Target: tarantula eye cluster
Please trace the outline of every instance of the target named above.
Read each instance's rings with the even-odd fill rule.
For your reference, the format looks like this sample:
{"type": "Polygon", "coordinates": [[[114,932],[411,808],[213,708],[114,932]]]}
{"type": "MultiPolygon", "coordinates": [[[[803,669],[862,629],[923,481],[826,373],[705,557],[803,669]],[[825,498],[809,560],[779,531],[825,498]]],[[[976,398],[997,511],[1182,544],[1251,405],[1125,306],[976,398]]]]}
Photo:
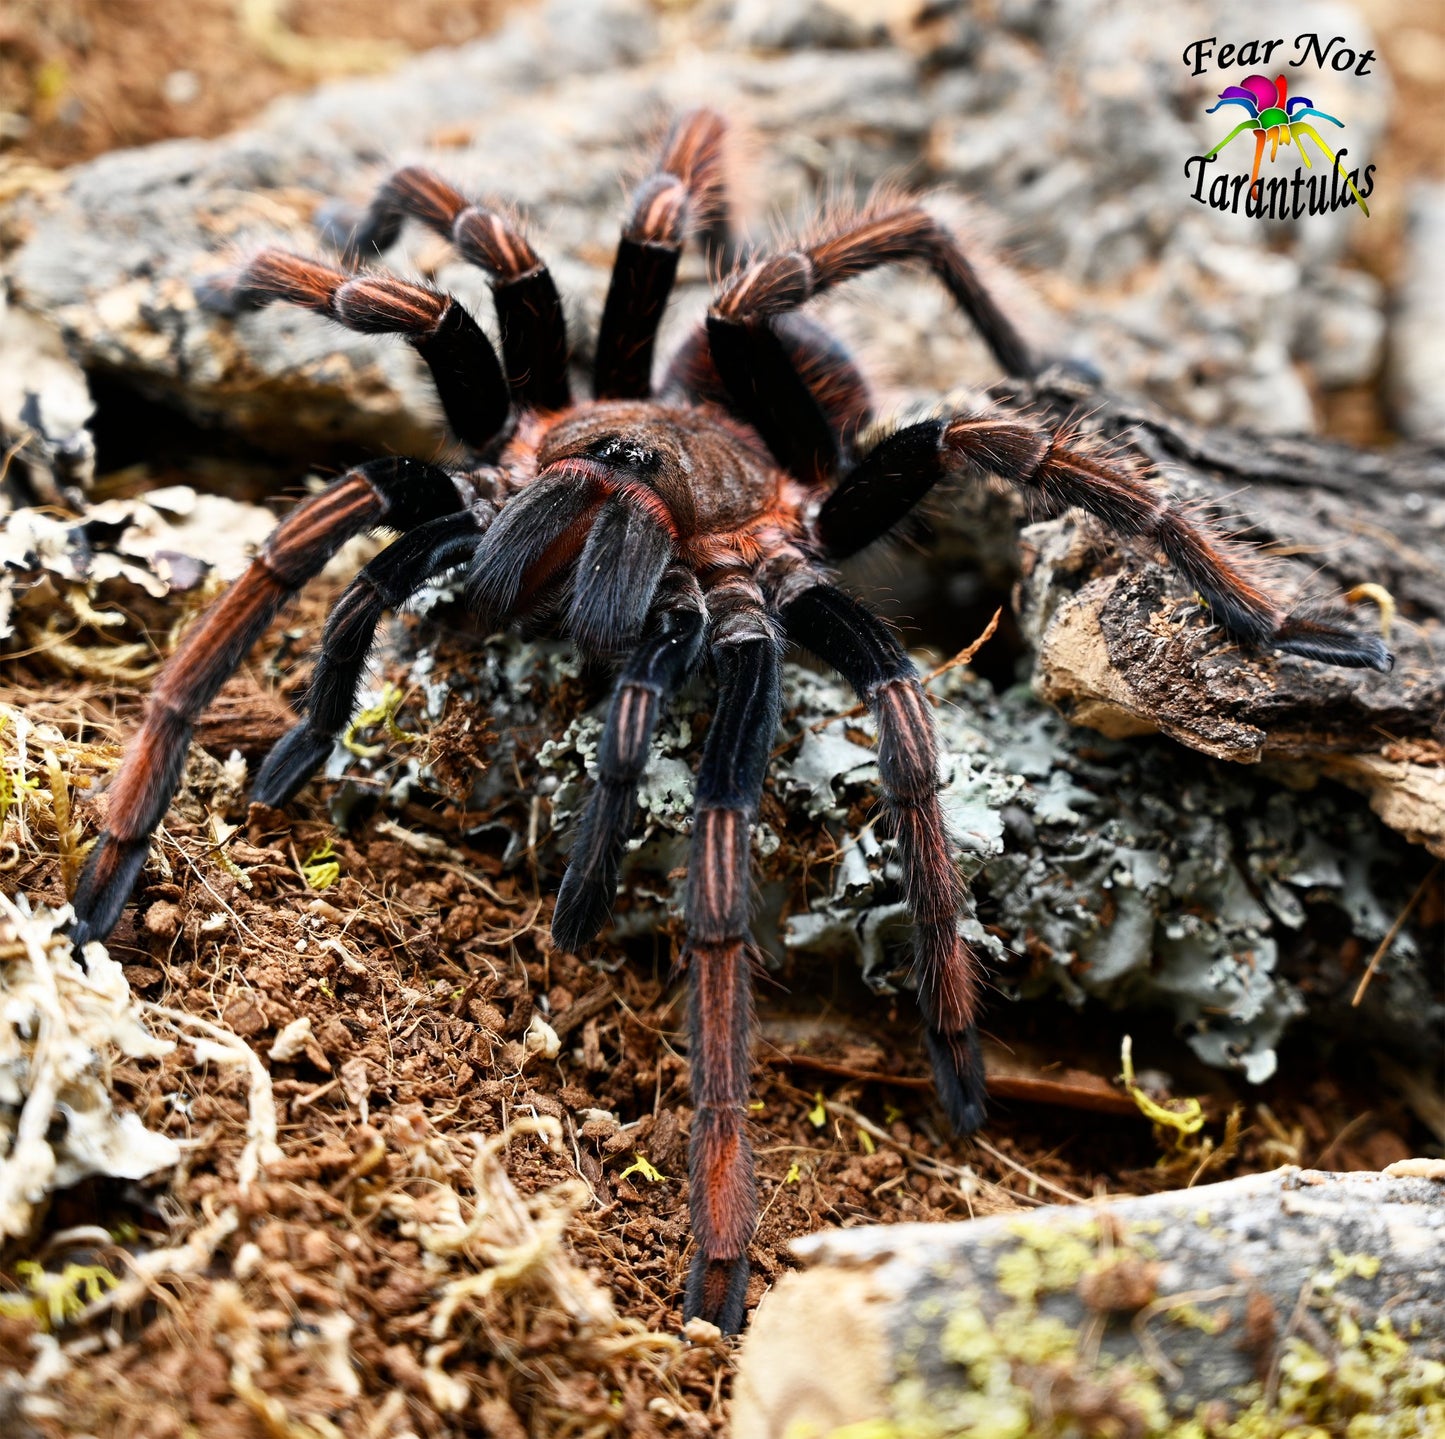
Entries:
{"type": "Polygon", "coordinates": [[[720,117],[698,110],[676,121],[626,217],[596,347],[590,398],[576,398],[562,306],[548,269],[508,218],[471,202],[435,174],[413,166],[390,176],[348,235],[336,265],[267,249],[207,296],[233,309],[294,303],[358,331],[404,335],[430,368],[450,429],[469,456],[454,472],[407,457],[369,460],[287,514],[243,576],[194,626],[155,684],[145,719],[111,787],[107,822],[75,895],[74,939],[103,938],[117,921],[180,781],[193,724],[281,608],[357,532],[383,527],[399,537],[361,570],[329,614],[302,716],[261,765],[253,797],[282,805],[310,780],[350,721],[380,619],[442,573],[466,567],[468,600],[486,624],[549,623],[595,654],[620,656],[590,797],[556,902],[552,934],[569,950],[589,943],[607,919],[653,733],[668,700],[696,668],[709,668],[717,696],[697,772],[682,965],[691,977],[691,1215],[695,1245],[684,1309],[732,1331],[743,1323],[756,1200],[747,1119],[751,1027],[750,842],[781,710],[783,644],[808,648],[852,683],[876,721],[881,786],[911,909],[919,1010],[941,1104],[960,1133],[982,1123],[986,1088],[975,1028],[982,966],[959,932],[964,894],[939,805],[935,722],[915,668],[889,626],[835,583],[830,565],[886,535],[946,478],[996,476],[1053,507],[1079,506],[1162,552],[1232,640],[1340,665],[1386,668],[1391,658],[1378,640],[1280,609],[1200,518],[1147,478],[1038,421],[1006,413],[962,414],[908,424],[861,445],[874,420],[867,382],[846,348],[798,310],[811,298],[880,265],[919,264],[943,285],[1010,375],[1033,376],[1038,364],[952,237],[918,204],[879,201],[776,254],[745,257],[716,293],[709,314],[654,385],[656,335],[686,238],[701,233],[720,251],[728,233],[720,117]],[[357,265],[391,246],[408,220],[432,227],[489,276],[502,338],[501,354],[455,297],[357,265]]]}
{"type": "Polygon", "coordinates": [[[589,447],[588,455],[613,466],[641,474],[653,473],[659,468],[660,458],[656,452],[633,440],[618,436],[608,436],[589,447]]]}

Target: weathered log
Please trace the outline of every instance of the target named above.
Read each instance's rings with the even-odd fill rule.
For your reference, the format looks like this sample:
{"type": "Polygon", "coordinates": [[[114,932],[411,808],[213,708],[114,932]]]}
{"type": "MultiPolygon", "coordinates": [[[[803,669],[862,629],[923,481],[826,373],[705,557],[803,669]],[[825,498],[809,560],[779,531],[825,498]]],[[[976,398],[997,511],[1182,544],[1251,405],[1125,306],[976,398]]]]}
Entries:
{"type": "Polygon", "coordinates": [[[1019,603],[1020,623],[1035,648],[1035,687],[1040,696],[1071,719],[1118,739],[1158,731],[1210,756],[1241,762],[1290,760],[1301,778],[1328,775],[1364,792],[1381,819],[1412,841],[1445,855],[1445,676],[1436,654],[1445,605],[1445,456],[1428,446],[1373,453],[1326,441],[1194,428],[1143,403],[1124,401],[1063,377],[1039,386],[1009,387],[1006,397],[1067,419],[1085,413],[1084,427],[1211,513],[1231,515],[1259,554],[1271,556],[1274,589],[1294,600],[1334,602],[1344,593],[1377,608],[1397,661],[1388,676],[1282,658],[1260,659],[1230,644],[1199,607],[1180,602],[1177,579],[1161,564],[1121,564],[1098,523],[1076,514],[1035,526],[1025,535],[1019,603]]]}
{"type": "Polygon", "coordinates": [[[1210,1434],[1282,1432],[1294,1420],[1330,1433],[1354,1415],[1419,1417],[1389,1433],[1445,1433],[1445,1264],[1445,1184],[1418,1175],[1440,1170],[1438,1162],[1412,1161],[1381,1174],[1334,1174],[1290,1168],[1200,1188],[1081,1207],[1060,1206],[946,1226],[908,1225],[823,1232],[793,1246],[808,1268],[785,1277],[760,1306],[741,1355],[734,1411],[734,1439],[864,1434],[877,1439],[963,1433],[989,1436],[1210,1434]]]}

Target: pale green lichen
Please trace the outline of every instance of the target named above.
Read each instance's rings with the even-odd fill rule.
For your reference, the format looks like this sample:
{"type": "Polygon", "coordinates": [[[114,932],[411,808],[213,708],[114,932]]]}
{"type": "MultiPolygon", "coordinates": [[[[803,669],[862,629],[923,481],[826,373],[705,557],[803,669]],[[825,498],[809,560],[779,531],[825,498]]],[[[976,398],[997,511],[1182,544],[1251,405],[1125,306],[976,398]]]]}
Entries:
{"type": "Polygon", "coordinates": [[[1314,1280],[1314,1289],[1320,1293],[1331,1293],[1345,1280],[1356,1277],[1371,1281],[1378,1275],[1381,1265],[1380,1257],[1364,1254],[1345,1254],[1338,1249],[1331,1249],[1330,1254],[1332,1269],[1328,1275],[1317,1275],[1314,1280]]]}
{"type": "Polygon", "coordinates": [[[1020,1241],[1015,1249],[999,1257],[996,1267],[996,1288],[1008,1297],[1031,1304],[1039,1294],[1058,1293],[1072,1289],[1094,1259],[1098,1233],[1093,1220],[1067,1229],[1059,1225],[1039,1224],[1023,1219],[1009,1226],[1009,1233],[1020,1241]]]}
{"type": "MultiPolygon", "coordinates": [[[[1312,1315],[1332,1340],[1324,1352],[1296,1333],[1283,1339],[1269,1388],[1256,1381],[1206,1405],[1182,1398],[1141,1353],[1124,1355],[1099,1343],[1098,1315],[1060,1314],[1057,1298],[1103,1266],[1139,1258],[1140,1226],[1128,1226],[1102,1253],[1095,1221],[1061,1232],[1024,1218],[1011,1226],[993,1256],[991,1281],[948,1292],[944,1317],[913,1324],[903,1337],[898,1380],[890,1389],[890,1416],[835,1431],[826,1439],[1121,1439],[1416,1439],[1445,1437],[1445,1364],[1416,1353],[1385,1317],[1365,1328],[1358,1318],[1360,1295],[1346,1302],[1333,1292],[1344,1279],[1374,1282],[1382,1269],[1376,1256],[1331,1251],[1331,1271],[1314,1279],[1312,1315]]],[[[1235,1320],[1228,1305],[1205,1312],[1184,1295],[1172,1306],[1165,1295],[1154,1316],[1155,1329],[1191,1330],[1216,1339],[1235,1320]]]]}
{"type": "Polygon", "coordinates": [[[1219,1309],[1209,1313],[1188,1302],[1165,1309],[1165,1317],[1173,1323],[1196,1330],[1210,1336],[1216,1336],[1229,1327],[1232,1317],[1228,1309],[1219,1309]]]}

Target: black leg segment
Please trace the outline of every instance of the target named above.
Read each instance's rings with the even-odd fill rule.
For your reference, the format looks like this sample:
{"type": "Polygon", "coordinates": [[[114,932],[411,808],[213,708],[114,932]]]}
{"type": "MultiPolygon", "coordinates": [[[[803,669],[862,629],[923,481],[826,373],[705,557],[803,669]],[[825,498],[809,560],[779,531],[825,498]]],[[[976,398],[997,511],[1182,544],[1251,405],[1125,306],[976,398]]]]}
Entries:
{"type": "Polygon", "coordinates": [[[747,1248],[757,1219],[752,1153],[746,1131],[752,1021],[750,836],[781,709],[781,667],[777,644],[771,633],[740,637],[714,649],[720,690],[697,779],[697,800],[688,879],[686,964],[690,977],[690,1062],[694,1115],[690,1143],[689,1203],[697,1246],[686,1288],[684,1310],[733,1333],[743,1324],[748,1272],[747,1248]]]}
{"type": "Polygon", "coordinates": [[[635,192],[616,258],[597,343],[594,389],[598,398],[642,398],[651,394],[651,380],[657,332],[675,279],[681,249],[688,232],[722,225],[726,207],[722,169],[723,120],[711,111],[697,110],[681,116],[668,134],[657,169],[635,192]]]}
{"type": "Polygon", "coordinates": [[[381,187],[364,216],[358,221],[338,211],[323,224],[330,238],[352,260],[380,253],[394,244],[406,219],[415,219],[453,243],[462,257],[489,274],[500,328],[508,381],[513,397],[521,406],[546,411],[560,410],[570,404],[565,319],[556,287],[548,270],[514,222],[505,215],[472,203],[435,173],[413,165],[397,171],[381,187]]]}
{"type": "Polygon", "coordinates": [[[818,511],[817,532],[829,558],[846,558],[892,530],[947,473],[946,457],[939,444],[947,422],[936,419],[909,426],[890,434],[872,448],[839,482],[818,511]]]}
{"type": "Polygon", "coordinates": [[[645,766],[656,724],[671,697],[695,664],[703,635],[703,614],[695,580],[686,571],[675,570],[663,585],[670,592],[654,623],[654,631],[638,647],[621,672],[611,700],[599,750],[597,783],[589,798],[558,897],[552,925],[553,938],[563,947],[574,952],[593,938],[606,919],[616,891],[619,866],[633,817],[637,785],[645,766]]]}
{"type": "Polygon", "coordinates": [[[431,579],[469,560],[479,540],[479,522],[469,510],[432,520],[405,534],[364,567],[342,595],[328,617],[319,654],[304,704],[305,718],[284,735],[265,758],[254,784],[251,797],[257,802],[278,807],[293,798],[330,754],[337,736],[349,723],[379,622],[385,611],[400,608],[431,579]]]}
{"type": "Polygon", "coordinates": [[[939,797],[937,738],[932,713],[914,668],[896,637],[878,617],[835,587],[821,584],[804,592],[783,610],[788,636],[814,652],[846,677],[874,714],[879,734],[879,765],[884,799],[893,822],[914,929],[915,973],[938,1096],[958,1133],[969,1133],[983,1123],[985,1104],[984,1075],[974,1021],[983,966],[958,931],[965,892],[953,861],[939,797]]]}

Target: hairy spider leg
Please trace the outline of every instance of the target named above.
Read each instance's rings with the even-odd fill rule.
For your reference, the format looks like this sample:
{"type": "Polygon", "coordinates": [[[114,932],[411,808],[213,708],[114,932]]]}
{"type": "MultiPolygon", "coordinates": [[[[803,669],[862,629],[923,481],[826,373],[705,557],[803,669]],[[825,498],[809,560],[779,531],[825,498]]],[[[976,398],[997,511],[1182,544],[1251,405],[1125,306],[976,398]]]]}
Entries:
{"type": "Polygon", "coordinates": [[[675,278],[682,246],[689,232],[701,231],[715,242],[727,235],[727,206],[722,157],[726,123],[717,113],[702,108],[682,114],[669,130],[656,169],[634,192],[616,256],[597,341],[594,388],[597,398],[644,398],[652,394],[652,368],[658,330],[675,278]]]}
{"type": "Polygon", "coordinates": [[[645,766],[657,723],[675,691],[694,666],[701,649],[705,616],[700,589],[693,573],[679,566],[665,574],[649,633],[637,647],[621,671],[612,695],[598,751],[596,783],[589,797],[557,899],[551,930],[556,943],[573,953],[593,938],[606,919],[616,894],[620,862],[634,814],[637,786],[645,766]]]}
{"type": "Polygon", "coordinates": [[[505,505],[479,545],[469,573],[468,603],[493,630],[550,602],[565,602],[567,629],[584,648],[601,656],[625,653],[637,642],[647,623],[659,585],[673,556],[676,532],[669,515],[645,486],[635,485],[606,466],[579,459],[564,462],[528,485],[505,505]],[[570,595],[558,593],[570,578],[570,595]]]}
{"type": "Polygon", "coordinates": [[[1006,418],[961,416],[905,427],[884,438],[841,481],[821,507],[815,525],[820,541],[829,556],[849,555],[868,542],[869,514],[877,516],[873,536],[878,538],[947,473],[962,472],[980,480],[994,475],[1042,501],[1050,514],[1074,505],[1093,513],[1118,535],[1152,540],[1203,599],[1214,618],[1231,637],[1251,647],[1270,647],[1340,666],[1389,670],[1394,660],[1382,641],[1313,618],[1287,614],[1245,574],[1226,542],[1158,488],[1110,458],[1070,446],[1070,440],[1006,418]]]}
{"type": "Polygon", "coordinates": [[[838,284],[881,266],[921,262],[935,275],[977,329],[1006,373],[1030,377],[1038,367],[1018,331],[995,303],[953,236],[919,205],[873,207],[855,220],[831,224],[812,242],[757,261],[735,274],[717,295],[706,322],[714,362],[738,412],[756,428],[781,464],[804,480],[820,484],[838,472],[838,448],[815,399],[794,370],[771,322],[838,284]]]}
{"type": "Polygon", "coordinates": [[[385,251],[395,243],[406,219],[415,219],[451,242],[463,258],[488,273],[500,330],[510,393],[519,406],[546,412],[562,410],[571,404],[568,374],[568,345],[563,307],[550,271],[515,224],[501,213],[472,202],[429,169],[411,165],[397,171],[383,183],[359,222],[338,212],[323,223],[325,231],[350,262],[385,251]]]}
{"type": "Polygon", "coordinates": [[[829,559],[845,559],[891,532],[944,477],[949,470],[949,456],[939,443],[942,421],[929,421],[895,430],[869,449],[841,479],[823,503],[816,518],[816,529],[829,559]]]}
{"type": "Polygon", "coordinates": [[[285,603],[327,563],[345,541],[365,529],[382,526],[406,531],[462,506],[460,493],[448,472],[414,459],[387,458],[371,461],[346,473],[320,494],[302,502],[279,523],[245,573],[204,614],[163,669],[151,693],[143,725],[129,745],[119,772],[110,787],[107,823],[82,874],[75,898],[71,939],[77,944],[104,937],[115,925],[145,860],[151,835],[163,817],[181,780],[194,723],[285,603]]]}
{"type": "Polygon", "coordinates": [[[833,585],[820,584],[803,592],[782,610],[788,637],[813,652],[844,676],[873,713],[878,728],[878,753],[882,793],[897,841],[913,928],[914,970],[938,1096],[956,1132],[967,1135],[981,1126],[985,1113],[985,1081],[974,1020],[984,967],[958,930],[965,894],[951,854],[939,793],[937,736],[933,716],[916,670],[897,638],[880,618],[833,585]]]}
{"type": "Polygon", "coordinates": [[[606,498],[589,530],[575,570],[567,614],[567,631],[586,652],[610,656],[629,649],[644,631],[663,577],[674,557],[675,524],[663,505],[640,505],[631,494],[622,489],[606,498]],[[659,523],[659,513],[667,523],[659,523]]]}
{"type": "Polygon", "coordinates": [[[252,800],[278,808],[294,797],[326,759],[355,711],[357,694],[383,613],[400,608],[432,579],[470,560],[478,544],[483,524],[474,508],[435,518],[400,536],[356,575],[328,615],[312,678],[302,705],[305,717],[278,741],[267,755],[253,783],[252,800]]]}
{"type": "Polygon", "coordinates": [[[384,274],[349,273],[281,250],[266,249],[225,282],[210,282],[201,291],[203,301],[217,309],[257,309],[282,301],[320,313],[350,329],[367,334],[395,333],[403,335],[428,365],[451,431],[473,451],[483,452],[504,430],[510,413],[510,393],[500,363],[488,338],[463,306],[451,296],[384,274]]]}
{"type": "Polygon", "coordinates": [[[690,977],[690,1068],[694,1115],[690,1137],[689,1206],[697,1247],[685,1289],[684,1316],[704,1318],[730,1334],[742,1326],[748,1273],[747,1249],[757,1218],[752,1152],[745,1129],[749,1089],[753,948],[748,923],[751,895],[750,838],[781,707],[780,646],[757,585],[748,575],[734,572],[708,591],[709,643],[718,676],[718,696],[698,772],[686,905],[687,942],[682,962],[690,977]]]}
{"type": "MultiPolygon", "coordinates": [[[[797,311],[774,318],[771,328],[813,405],[820,413],[831,439],[823,444],[842,457],[852,454],[855,438],[873,422],[873,399],[859,367],[845,344],[810,316],[797,311]]],[[[674,353],[662,386],[663,397],[678,397],[733,409],[734,402],[717,369],[708,340],[707,325],[698,325],[674,353]]],[[[796,415],[791,431],[801,432],[819,422],[805,404],[796,415]]],[[[807,475],[791,469],[794,480],[807,480],[817,469],[809,460],[807,475]]],[[[819,446],[803,444],[795,447],[811,456],[819,446]]],[[[790,466],[774,454],[785,470],[790,466]]]]}

